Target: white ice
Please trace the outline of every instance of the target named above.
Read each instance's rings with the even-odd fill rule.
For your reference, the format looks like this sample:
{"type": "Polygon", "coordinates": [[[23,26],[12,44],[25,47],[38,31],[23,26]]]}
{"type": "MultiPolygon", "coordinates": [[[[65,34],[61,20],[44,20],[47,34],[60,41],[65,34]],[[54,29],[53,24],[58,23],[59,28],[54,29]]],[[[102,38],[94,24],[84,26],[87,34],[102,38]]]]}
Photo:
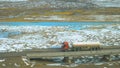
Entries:
{"type": "Polygon", "coordinates": [[[73,30],[75,31],[69,30],[65,30],[69,27],[65,26],[0,26],[0,32],[19,32],[22,34],[14,35],[9,35],[8,38],[0,38],[0,51],[3,52],[18,51],[16,52],[21,51],[22,51],[26,49],[39,48],[48,48],[55,47],[59,48],[61,47],[63,42],[66,41],[67,41],[71,44],[73,42],[99,42],[104,46],[115,46],[113,45],[119,46],[120,44],[120,29],[119,24],[115,25],[104,25],[104,28],[98,29],[92,29],[92,27],[97,27],[95,28],[101,27],[101,25],[99,26],[91,26],[88,28],[80,30],[73,30]]]}

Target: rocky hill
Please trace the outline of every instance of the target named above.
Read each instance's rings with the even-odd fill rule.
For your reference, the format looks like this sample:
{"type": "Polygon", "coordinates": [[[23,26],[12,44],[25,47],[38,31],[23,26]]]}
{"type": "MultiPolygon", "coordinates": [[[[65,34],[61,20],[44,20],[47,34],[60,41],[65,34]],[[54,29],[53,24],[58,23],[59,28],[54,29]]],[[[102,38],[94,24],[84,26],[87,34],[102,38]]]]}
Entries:
{"type": "Polygon", "coordinates": [[[26,8],[24,7],[28,8],[41,7],[46,8],[44,7],[53,8],[78,8],[85,7],[83,8],[88,7],[99,7],[97,6],[102,7],[120,7],[120,0],[0,0],[1,4],[0,7],[19,7],[24,8],[22,7],[26,8]],[[5,2],[9,2],[10,3],[5,3],[5,2]]]}
{"type": "MultiPolygon", "coordinates": [[[[120,0],[0,0],[0,20],[3,21],[1,20],[8,18],[6,19],[10,19],[9,22],[12,18],[13,21],[13,18],[17,18],[17,21],[19,17],[19,21],[24,19],[25,18],[26,20],[26,17],[29,18],[33,17],[38,18],[38,17],[41,18],[42,15],[42,19],[45,15],[45,18],[50,16],[57,16],[55,17],[59,16],[67,18],[72,17],[78,18],[78,14],[80,17],[84,17],[80,15],[119,15],[120,13],[120,0]]],[[[88,19],[82,18],[84,20],[91,20],[91,18],[88,19]]],[[[80,20],[78,19],[74,19],[74,21],[76,20],[80,20]]],[[[119,16],[116,17],[119,18],[119,16]]],[[[36,19],[39,20],[40,20],[40,19],[36,19]]],[[[69,20],[71,20],[70,18],[69,20]]]]}
{"type": "Polygon", "coordinates": [[[15,8],[25,8],[29,9],[34,8],[86,8],[93,7],[97,7],[97,5],[91,2],[88,2],[80,0],[73,0],[75,1],[71,0],[34,0],[36,1],[31,0],[29,1],[8,1],[6,2],[4,1],[0,3],[0,5],[1,3],[0,8],[10,8],[8,7],[15,8]]]}

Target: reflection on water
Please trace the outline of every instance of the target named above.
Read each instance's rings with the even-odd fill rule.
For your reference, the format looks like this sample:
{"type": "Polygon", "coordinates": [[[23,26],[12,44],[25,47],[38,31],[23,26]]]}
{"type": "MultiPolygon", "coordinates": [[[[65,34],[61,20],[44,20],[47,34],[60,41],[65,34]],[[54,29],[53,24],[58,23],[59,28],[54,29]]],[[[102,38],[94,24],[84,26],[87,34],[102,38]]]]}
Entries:
{"type": "Polygon", "coordinates": [[[19,32],[0,32],[0,38],[8,38],[10,36],[22,34],[19,32]]]}
{"type": "Polygon", "coordinates": [[[4,25],[17,26],[36,26],[34,25],[41,26],[77,26],[90,25],[95,25],[108,24],[113,24],[117,23],[118,24],[120,22],[0,22],[0,25],[4,25]]]}

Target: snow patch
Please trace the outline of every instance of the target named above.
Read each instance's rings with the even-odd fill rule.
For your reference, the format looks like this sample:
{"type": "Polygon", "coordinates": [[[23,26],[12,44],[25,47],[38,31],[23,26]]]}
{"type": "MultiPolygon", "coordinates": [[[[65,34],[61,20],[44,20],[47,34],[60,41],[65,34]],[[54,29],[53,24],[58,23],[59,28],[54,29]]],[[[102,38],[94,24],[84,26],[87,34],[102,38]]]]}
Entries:
{"type": "Polygon", "coordinates": [[[28,18],[24,18],[24,20],[65,20],[65,18],[62,18],[58,16],[44,16],[42,17],[34,17],[28,18]]]}
{"type": "Polygon", "coordinates": [[[6,60],[4,59],[0,59],[0,62],[4,62],[6,60]]]}
{"type": "Polygon", "coordinates": [[[3,64],[1,65],[5,67],[6,65],[7,64],[3,64]]]}
{"type": "Polygon", "coordinates": [[[47,66],[61,66],[61,63],[55,63],[53,64],[47,64],[47,66]]]}
{"type": "Polygon", "coordinates": [[[95,65],[103,65],[105,63],[95,63],[95,65]]]}
{"type": "Polygon", "coordinates": [[[16,63],[13,64],[17,67],[20,67],[20,65],[16,63]]]}
{"type": "Polygon", "coordinates": [[[22,59],[27,66],[30,65],[30,61],[25,57],[22,57],[22,59]]]}
{"type": "Polygon", "coordinates": [[[75,67],[79,65],[75,64],[72,64],[68,65],[59,63],[55,63],[53,64],[47,64],[47,66],[59,66],[70,67],[75,67]]]}
{"type": "Polygon", "coordinates": [[[30,67],[34,67],[36,63],[37,62],[30,62],[32,63],[30,67]]]}

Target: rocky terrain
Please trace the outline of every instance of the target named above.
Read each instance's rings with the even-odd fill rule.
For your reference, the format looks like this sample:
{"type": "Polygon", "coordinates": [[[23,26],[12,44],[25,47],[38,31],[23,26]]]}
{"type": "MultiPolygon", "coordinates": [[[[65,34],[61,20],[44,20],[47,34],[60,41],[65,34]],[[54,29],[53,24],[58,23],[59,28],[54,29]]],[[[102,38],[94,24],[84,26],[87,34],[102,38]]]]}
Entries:
{"type": "Polygon", "coordinates": [[[119,21],[120,15],[120,1],[118,0],[87,0],[17,0],[1,0],[0,3],[0,21],[115,21],[119,21]],[[52,17],[50,16],[55,16],[56,19],[52,18],[53,19],[47,19],[50,18],[52,17]],[[101,14],[103,19],[99,20],[97,19],[101,17],[101,14]],[[61,19],[59,20],[59,18],[63,18],[61,19]],[[87,16],[84,16],[85,15],[87,16]],[[93,16],[90,16],[91,15],[93,16]]]}
{"type": "MultiPolygon", "coordinates": [[[[11,68],[9,67],[14,68],[90,68],[88,67],[93,68],[119,68],[120,66],[120,61],[105,62],[91,63],[87,63],[85,64],[86,63],[79,64],[81,65],[75,64],[68,65],[66,64],[57,63],[50,61],[44,61],[46,60],[42,61],[43,60],[39,61],[41,60],[35,61],[30,61],[25,58],[27,57],[22,56],[24,57],[9,57],[1,59],[0,60],[0,68],[11,68]]],[[[81,58],[83,62],[85,62],[91,60],[91,58],[90,58],[85,57],[81,58]],[[84,58],[86,59],[83,59],[84,58]]]]}

